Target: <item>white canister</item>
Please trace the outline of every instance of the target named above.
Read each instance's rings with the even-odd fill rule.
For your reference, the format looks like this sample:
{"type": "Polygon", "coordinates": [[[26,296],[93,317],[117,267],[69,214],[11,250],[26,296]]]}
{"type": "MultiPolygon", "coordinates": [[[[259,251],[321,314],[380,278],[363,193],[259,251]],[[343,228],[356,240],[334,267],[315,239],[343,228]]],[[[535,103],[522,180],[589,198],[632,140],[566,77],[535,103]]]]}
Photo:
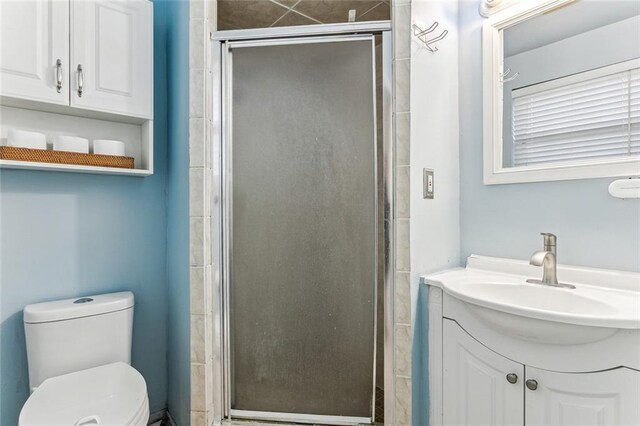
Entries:
{"type": "Polygon", "coordinates": [[[85,153],[89,153],[89,143],[88,139],[79,137],[71,136],[55,136],[53,142],[53,150],[60,151],[72,152],[85,153]]]}
{"type": "Polygon", "coordinates": [[[8,130],[7,146],[25,148],[46,150],[47,148],[46,138],[45,134],[37,132],[20,130],[8,130]]]}
{"type": "Polygon", "coordinates": [[[93,140],[93,153],[96,154],[108,155],[119,156],[125,156],[125,143],[121,141],[113,140],[99,139],[93,140]]]}

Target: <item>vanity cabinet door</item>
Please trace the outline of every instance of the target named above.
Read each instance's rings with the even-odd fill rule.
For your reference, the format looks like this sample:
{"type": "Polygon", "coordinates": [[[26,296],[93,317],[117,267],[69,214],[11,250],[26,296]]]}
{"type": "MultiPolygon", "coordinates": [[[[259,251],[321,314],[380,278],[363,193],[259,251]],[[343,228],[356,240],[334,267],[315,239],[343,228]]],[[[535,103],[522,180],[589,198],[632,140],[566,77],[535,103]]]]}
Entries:
{"type": "Polygon", "coordinates": [[[71,77],[71,105],[81,108],[145,118],[152,118],[153,54],[153,19],[152,2],[145,0],[71,0],[71,58],[72,62],[71,77]]]}
{"type": "Polygon", "coordinates": [[[523,425],[524,395],[524,366],[504,357],[489,349],[474,339],[456,323],[450,320],[443,320],[443,425],[484,425],[523,425]]]}
{"type": "Polygon", "coordinates": [[[584,426],[613,426],[640,425],[640,372],[624,368],[592,373],[560,373],[526,367],[526,426],[556,425],[561,426],[577,425],[584,426]],[[531,381],[535,381],[535,386],[531,381]]]}
{"type": "Polygon", "coordinates": [[[21,1],[15,0],[2,0],[0,4],[0,95],[25,100],[68,105],[69,101],[69,1],[47,0],[21,1]]]}

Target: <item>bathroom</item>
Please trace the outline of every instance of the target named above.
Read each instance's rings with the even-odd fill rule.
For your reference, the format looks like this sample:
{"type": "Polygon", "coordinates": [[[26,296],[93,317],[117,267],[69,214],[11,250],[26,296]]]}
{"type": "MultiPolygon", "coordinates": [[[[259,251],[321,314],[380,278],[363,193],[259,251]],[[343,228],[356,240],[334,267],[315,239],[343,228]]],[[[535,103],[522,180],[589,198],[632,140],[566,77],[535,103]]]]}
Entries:
{"type": "Polygon", "coordinates": [[[1,0],[0,13],[0,426],[41,425],[385,424],[390,425],[640,425],[640,95],[640,2],[631,0],[1,0]]]}

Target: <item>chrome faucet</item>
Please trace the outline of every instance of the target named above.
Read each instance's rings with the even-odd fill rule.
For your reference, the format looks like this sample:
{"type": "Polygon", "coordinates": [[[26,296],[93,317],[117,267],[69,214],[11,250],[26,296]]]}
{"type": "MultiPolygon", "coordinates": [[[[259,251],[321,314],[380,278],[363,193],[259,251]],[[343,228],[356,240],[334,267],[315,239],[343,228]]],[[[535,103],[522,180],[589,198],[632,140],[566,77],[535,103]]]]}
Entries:
{"type": "Polygon", "coordinates": [[[542,251],[537,251],[531,256],[530,263],[531,265],[543,267],[543,276],[542,280],[530,279],[527,280],[528,283],[542,284],[552,286],[566,288],[575,288],[575,286],[568,284],[558,283],[557,274],[557,269],[556,244],[557,238],[554,234],[548,233],[541,233],[544,239],[544,247],[542,251]]]}

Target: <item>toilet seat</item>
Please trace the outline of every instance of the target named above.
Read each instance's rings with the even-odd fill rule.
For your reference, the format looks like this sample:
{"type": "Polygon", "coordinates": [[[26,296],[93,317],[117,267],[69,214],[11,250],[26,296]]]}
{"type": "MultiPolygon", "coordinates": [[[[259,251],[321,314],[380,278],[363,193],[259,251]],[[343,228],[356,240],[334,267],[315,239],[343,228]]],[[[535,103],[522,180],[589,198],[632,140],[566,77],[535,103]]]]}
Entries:
{"type": "Polygon", "coordinates": [[[109,426],[146,426],[149,416],[149,407],[145,380],[141,374],[126,363],[118,362],[47,379],[34,391],[23,407],[19,419],[19,426],[92,426],[96,425],[109,426]]]}

